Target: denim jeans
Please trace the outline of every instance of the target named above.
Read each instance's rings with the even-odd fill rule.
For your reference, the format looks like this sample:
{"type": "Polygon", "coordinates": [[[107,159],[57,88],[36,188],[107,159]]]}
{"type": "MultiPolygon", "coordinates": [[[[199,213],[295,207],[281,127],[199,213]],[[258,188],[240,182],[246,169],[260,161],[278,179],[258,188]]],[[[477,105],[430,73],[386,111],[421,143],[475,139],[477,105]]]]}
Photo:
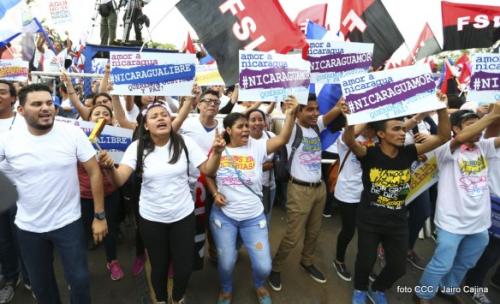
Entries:
{"type": "Polygon", "coordinates": [[[15,206],[0,214],[0,263],[2,266],[2,275],[6,283],[7,282],[16,282],[21,271],[24,283],[30,285],[27,273],[26,268],[20,254],[15,225],[14,226],[14,221],[17,210],[17,206],[15,206]]]}
{"type": "Polygon", "coordinates": [[[455,294],[460,288],[461,283],[468,270],[474,266],[482,254],[488,243],[489,238],[487,230],[479,233],[468,235],[463,235],[451,233],[442,229],[438,228],[437,231],[438,236],[437,241],[437,246],[431,260],[427,265],[416,289],[416,295],[422,299],[432,299],[440,287],[443,293],[450,294],[455,294]]]}
{"type": "Polygon", "coordinates": [[[89,273],[87,265],[87,251],[83,231],[83,225],[81,219],[56,230],[44,233],[36,233],[22,230],[18,228],[18,237],[22,256],[25,262],[31,282],[33,291],[39,304],[56,304],[61,303],[53,266],[54,254],[54,248],[58,251],[63,267],[66,280],[71,289],[70,294],[72,304],[87,304],[91,302],[90,297],[90,282],[89,273]]]}
{"type": "Polygon", "coordinates": [[[225,215],[219,207],[214,206],[211,211],[210,218],[210,228],[217,248],[218,256],[218,269],[221,282],[221,288],[224,293],[232,293],[232,280],[234,267],[237,257],[236,243],[238,234],[239,234],[250,257],[255,288],[259,288],[263,286],[271,270],[271,255],[266,217],[263,213],[252,219],[241,221],[234,220],[225,215]]]}

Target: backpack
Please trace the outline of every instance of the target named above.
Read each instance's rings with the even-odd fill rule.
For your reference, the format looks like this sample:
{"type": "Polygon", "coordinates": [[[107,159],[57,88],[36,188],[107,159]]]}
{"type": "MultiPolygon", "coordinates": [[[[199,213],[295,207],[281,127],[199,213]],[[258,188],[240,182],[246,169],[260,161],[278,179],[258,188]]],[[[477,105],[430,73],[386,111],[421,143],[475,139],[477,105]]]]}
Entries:
{"type": "Polygon", "coordinates": [[[349,149],[341,163],[340,164],[340,159],[339,159],[333,164],[331,166],[328,173],[328,193],[333,193],[335,189],[338,178],[351,152],[351,150],[349,149]]]}
{"type": "MultiPolygon", "coordinates": [[[[273,160],[274,166],[275,177],[277,182],[288,182],[290,178],[290,174],[292,162],[295,153],[302,141],[303,137],[302,129],[297,122],[296,125],[296,132],[295,137],[292,144],[291,149],[290,157],[288,157],[287,147],[285,145],[275,152],[273,160]]],[[[320,135],[319,128],[316,125],[312,127],[319,137],[320,135]]]]}

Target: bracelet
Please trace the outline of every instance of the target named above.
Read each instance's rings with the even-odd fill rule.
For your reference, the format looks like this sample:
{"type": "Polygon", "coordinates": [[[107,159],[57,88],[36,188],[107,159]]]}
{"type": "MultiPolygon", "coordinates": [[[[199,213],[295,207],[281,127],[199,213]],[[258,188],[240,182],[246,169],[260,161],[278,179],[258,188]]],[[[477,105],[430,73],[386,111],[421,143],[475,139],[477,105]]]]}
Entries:
{"type": "Polygon", "coordinates": [[[212,194],[213,198],[216,198],[217,195],[221,194],[221,193],[217,191],[218,192],[216,192],[212,194]]]}

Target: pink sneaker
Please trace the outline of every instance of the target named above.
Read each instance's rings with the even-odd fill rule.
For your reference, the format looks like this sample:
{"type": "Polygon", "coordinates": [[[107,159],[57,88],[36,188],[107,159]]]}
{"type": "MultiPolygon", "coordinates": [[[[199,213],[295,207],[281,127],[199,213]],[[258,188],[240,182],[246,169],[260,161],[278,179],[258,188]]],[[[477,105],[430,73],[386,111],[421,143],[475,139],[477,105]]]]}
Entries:
{"type": "Polygon", "coordinates": [[[118,280],[122,279],[124,277],[124,273],[118,261],[119,260],[114,260],[106,264],[107,269],[110,271],[110,275],[111,279],[115,281],[118,280]]]}
{"type": "Polygon", "coordinates": [[[133,276],[137,276],[141,274],[144,270],[145,260],[146,262],[146,257],[143,253],[143,255],[137,256],[134,259],[134,260],[132,268],[132,272],[133,276]]]}

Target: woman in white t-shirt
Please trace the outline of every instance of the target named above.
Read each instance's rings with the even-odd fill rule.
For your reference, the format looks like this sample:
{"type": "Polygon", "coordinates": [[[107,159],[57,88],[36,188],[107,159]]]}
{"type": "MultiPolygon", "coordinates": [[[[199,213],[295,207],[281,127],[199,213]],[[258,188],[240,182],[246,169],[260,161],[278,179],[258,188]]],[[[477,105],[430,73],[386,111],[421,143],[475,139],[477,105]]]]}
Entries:
{"type": "Polygon", "coordinates": [[[102,167],[109,169],[114,183],[118,186],[123,185],[135,170],[139,178],[140,190],[139,201],[140,229],[151,264],[151,280],[156,297],[157,303],[164,303],[168,300],[167,289],[169,257],[172,261],[174,272],[173,303],[183,303],[186,289],[193,265],[195,227],[194,204],[188,184],[189,170],[189,165],[196,167],[203,173],[211,176],[215,175],[225,143],[221,135],[216,136],[213,147],[213,152],[208,160],[206,156],[194,141],[187,137],[182,136],[173,131],[172,121],[166,105],[162,102],[153,102],[148,105],[142,113],[144,120],[139,126],[138,140],[134,141],[127,149],[119,167],[115,169],[113,161],[109,154],[105,152],[101,153],[99,161],[102,167]]]}
{"type": "Polygon", "coordinates": [[[237,255],[237,236],[239,235],[249,254],[251,261],[255,289],[260,303],[271,304],[270,294],[264,286],[267,277],[271,270],[271,254],[268,235],[267,222],[262,201],[263,165],[266,161],[268,154],[275,152],[288,142],[294,125],[297,104],[295,100],[289,103],[284,127],[279,135],[263,141],[251,138],[247,117],[240,113],[232,113],[225,117],[223,123],[225,130],[224,137],[227,146],[222,155],[220,164],[215,179],[208,177],[208,185],[214,197],[215,204],[212,208],[210,216],[210,227],[218,252],[218,268],[221,284],[221,289],[217,304],[230,304],[232,297],[232,276],[237,255]]]}
{"type": "MultiPolygon", "coordinates": [[[[263,196],[264,212],[266,213],[268,222],[270,221],[276,190],[276,185],[274,176],[273,161],[274,153],[267,155],[265,162],[263,164],[263,171],[262,180],[263,190],[262,188],[263,196]]],[[[250,135],[253,139],[264,142],[271,138],[277,136],[272,132],[268,131],[268,125],[266,116],[262,110],[258,109],[253,109],[246,113],[250,131],[250,135]]]]}

